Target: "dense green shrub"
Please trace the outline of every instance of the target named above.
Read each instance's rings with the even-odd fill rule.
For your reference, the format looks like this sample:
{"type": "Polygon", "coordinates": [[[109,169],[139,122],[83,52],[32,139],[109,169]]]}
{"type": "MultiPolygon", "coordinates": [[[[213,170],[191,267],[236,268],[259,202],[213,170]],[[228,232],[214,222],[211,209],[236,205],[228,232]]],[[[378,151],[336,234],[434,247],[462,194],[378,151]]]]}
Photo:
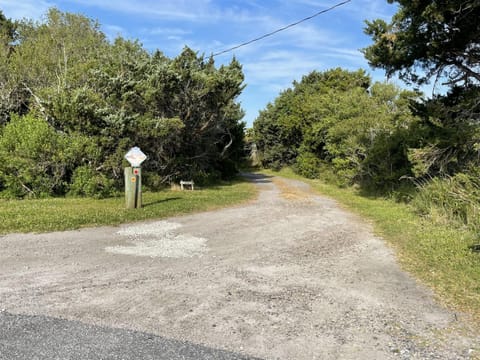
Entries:
{"type": "Polygon", "coordinates": [[[219,167],[222,181],[223,180],[229,180],[235,177],[238,173],[238,171],[237,164],[233,161],[229,159],[224,159],[226,160],[220,161],[219,167]]]}
{"type": "Polygon", "coordinates": [[[115,193],[115,184],[113,180],[108,178],[103,174],[88,166],[81,166],[76,168],[73,174],[71,182],[69,194],[76,196],[82,196],[98,198],[103,198],[111,196],[115,193]]]}
{"type": "Polygon", "coordinates": [[[152,191],[158,191],[166,188],[167,184],[163,181],[163,179],[158,173],[154,172],[146,171],[142,171],[142,186],[145,190],[152,191]]]}
{"type": "Polygon", "coordinates": [[[408,148],[412,143],[416,144],[423,133],[418,130],[418,119],[412,113],[410,106],[412,99],[416,98],[416,93],[398,89],[395,85],[384,83],[371,83],[369,76],[362,70],[354,72],[341,69],[333,69],[321,73],[315,71],[303,77],[301,82],[294,82],[293,87],[282,92],[273,103],[268,105],[254,122],[254,138],[261,157],[263,166],[277,170],[283,166],[292,165],[297,172],[309,178],[319,177],[320,165],[334,172],[337,179],[334,182],[340,185],[350,185],[354,184],[385,189],[391,189],[399,185],[400,177],[411,176],[408,148]]]}
{"type": "Polygon", "coordinates": [[[263,166],[278,171],[284,166],[292,164],[295,160],[296,156],[296,150],[285,147],[279,144],[275,144],[264,149],[261,156],[261,161],[263,166]]]}
{"type": "Polygon", "coordinates": [[[89,146],[87,139],[80,136],[68,136],[55,130],[45,120],[34,115],[30,114],[22,117],[13,115],[11,120],[4,128],[0,137],[0,182],[3,187],[2,196],[7,197],[41,197],[65,193],[68,189],[69,177],[79,162],[86,158],[89,146]]]}
{"type": "Polygon", "coordinates": [[[442,178],[434,178],[419,185],[419,190],[412,203],[420,214],[431,217],[437,221],[451,221],[465,225],[476,230],[480,230],[480,169],[474,168],[468,173],[458,173],[453,176],[442,178]]]}
{"type": "Polygon", "coordinates": [[[206,58],[187,47],[173,60],[165,56],[159,51],[149,52],[137,41],[131,41],[118,37],[110,43],[97,22],[82,15],[50,9],[41,22],[22,20],[16,23],[14,47],[15,51],[0,51],[0,129],[4,133],[0,152],[4,163],[0,169],[0,191],[6,196],[21,197],[72,194],[84,196],[108,196],[114,187],[118,190],[123,187],[124,154],[133,146],[140,146],[149,158],[143,165],[144,171],[154,175],[146,178],[148,186],[155,188],[182,179],[231,177],[243,156],[245,124],[241,120],[244,114],[237,100],[244,87],[242,65],[234,59],[229,63],[217,67],[213,58],[206,58]],[[38,114],[23,124],[15,125],[19,117],[28,113],[38,114]]]}
{"type": "Polygon", "coordinates": [[[211,185],[220,181],[221,177],[220,173],[218,172],[214,172],[196,171],[195,176],[187,179],[182,179],[185,180],[193,180],[196,185],[201,186],[206,186],[211,185]]]}
{"type": "Polygon", "coordinates": [[[312,179],[318,178],[320,170],[320,162],[317,156],[312,153],[308,152],[303,152],[297,157],[296,162],[293,168],[295,172],[307,178],[312,179]]]}

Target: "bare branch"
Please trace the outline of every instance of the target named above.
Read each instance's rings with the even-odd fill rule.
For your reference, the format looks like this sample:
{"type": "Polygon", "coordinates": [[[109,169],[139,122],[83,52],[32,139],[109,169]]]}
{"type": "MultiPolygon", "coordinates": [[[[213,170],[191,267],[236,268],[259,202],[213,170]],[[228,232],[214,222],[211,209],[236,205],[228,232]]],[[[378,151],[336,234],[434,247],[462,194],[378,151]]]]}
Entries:
{"type": "Polygon", "coordinates": [[[231,135],[230,131],[227,129],[228,134],[230,138],[229,143],[225,146],[220,155],[223,158],[226,152],[230,147],[233,143],[233,137],[231,135]]]}
{"type": "Polygon", "coordinates": [[[48,116],[45,108],[42,103],[42,100],[27,86],[28,85],[24,83],[22,84],[27,91],[27,92],[31,94],[39,108],[41,113],[42,113],[45,118],[45,119],[48,123],[48,116]]]}

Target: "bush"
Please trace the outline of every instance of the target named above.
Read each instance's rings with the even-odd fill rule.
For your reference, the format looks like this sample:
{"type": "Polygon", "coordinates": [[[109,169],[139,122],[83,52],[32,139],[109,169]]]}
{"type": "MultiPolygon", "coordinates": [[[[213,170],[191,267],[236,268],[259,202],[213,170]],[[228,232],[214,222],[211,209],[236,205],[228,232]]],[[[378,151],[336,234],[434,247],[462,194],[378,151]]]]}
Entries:
{"type": "Polygon", "coordinates": [[[282,167],[290,165],[293,163],[296,157],[296,152],[281,145],[277,144],[265,149],[262,155],[262,167],[269,168],[275,171],[279,171],[282,167]]]}
{"type": "MultiPolygon", "coordinates": [[[[217,183],[221,179],[221,175],[220,172],[216,171],[212,171],[208,172],[204,171],[197,171],[192,177],[196,185],[201,186],[206,186],[211,185],[217,183]]],[[[187,179],[182,179],[185,180],[187,179]]]]}
{"type": "Polygon", "coordinates": [[[294,166],[294,171],[303,176],[310,179],[314,179],[319,177],[320,171],[320,162],[318,158],[313,153],[307,152],[303,152],[297,157],[296,162],[294,166]]]}
{"type": "Polygon", "coordinates": [[[452,177],[442,178],[435,178],[420,185],[419,190],[412,202],[419,213],[431,217],[437,221],[448,222],[455,222],[469,227],[475,230],[480,230],[480,171],[477,169],[473,169],[466,173],[458,173],[452,177]]]}
{"type": "Polygon", "coordinates": [[[0,137],[0,189],[3,188],[2,196],[12,198],[35,197],[43,197],[55,195],[63,195],[68,191],[71,176],[76,167],[96,156],[98,151],[93,143],[87,137],[75,134],[70,135],[57,131],[44,120],[31,114],[21,117],[13,114],[11,121],[4,127],[0,137]]]}
{"type": "Polygon", "coordinates": [[[98,198],[103,198],[111,196],[115,193],[115,183],[113,179],[108,179],[105,175],[98,172],[88,166],[82,166],[75,169],[72,178],[72,183],[70,187],[69,195],[82,196],[98,198]]]}
{"type": "Polygon", "coordinates": [[[332,167],[334,171],[337,176],[337,185],[342,186],[340,187],[350,186],[354,184],[357,177],[358,177],[358,173],[357,169],[353,167],[352,162],[348,159],[340,157],[332,158],[331,164],[332,162],[332,167]]]}
{"type": "Polygon", "coordinates": [[[11,120],[4,128],[0,138],[0,181],[5,189],[2,193],[4,197],[41,197],[64,191],[65,186],[66,160],[64,152],[67,141],[48,124],[44,120],[31,115],[21,117],[13,115],[11,120]]]}
{"type": "Polygon", "coordinates": [[[221,161],[219,165],[222,180],[228,180],[232,179],[238,174],[238,170],[236,164],[233,160],[228,159],[224,159],[226,160],[221,161]]]}
{"type": "Polygon", "coordinates": [[[318,178],[324,182],[335,185],[340,186],[339,179],[334,170],[331,164],[325,161],[321,161],[319,165],[319,174],[318,178]]]}
{"type": "Polygon", "coordinates": [[[163,189],[167,187],[167,183],[166,185],[164,181],[162,176],[155,172],[149,171],[142,171],[142,186],[146,189],[152,191],[158,191],[163,189]]]}

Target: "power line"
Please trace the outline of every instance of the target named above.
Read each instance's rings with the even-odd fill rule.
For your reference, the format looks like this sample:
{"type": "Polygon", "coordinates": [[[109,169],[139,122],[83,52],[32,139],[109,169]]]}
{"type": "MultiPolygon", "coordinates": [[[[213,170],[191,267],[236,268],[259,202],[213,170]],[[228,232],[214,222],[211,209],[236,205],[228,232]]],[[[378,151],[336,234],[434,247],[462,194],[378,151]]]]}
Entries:
{"type": "Polygon", "coordinates": [[[350,2],[352,0],[346,0],[335,5],[329,8],[325,9],[305,18],[281,28],[269,33],[263,35],[259,37],[240,44],[213,54],[210,56],[214,57],[232,51],[263,39],[274,35],[280,32],[288,29],[318,16],[333,10],[338,7],[350,2]]]}

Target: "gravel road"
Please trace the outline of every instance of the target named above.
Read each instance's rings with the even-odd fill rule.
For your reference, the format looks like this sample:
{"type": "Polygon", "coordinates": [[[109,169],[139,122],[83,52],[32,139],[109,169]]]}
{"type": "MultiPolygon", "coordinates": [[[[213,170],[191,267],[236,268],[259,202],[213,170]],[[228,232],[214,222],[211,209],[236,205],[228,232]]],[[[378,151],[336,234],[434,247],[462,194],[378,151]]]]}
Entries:
{"type": "Polygon", "coordinates": [[[43,234],[13,234],[0,237],[0,359],[136,359],[230,359],[253,358],[278,359],[480,359],[480,334],[473,329],[464,315],[452,313],[435,302],[432,293],[399,268],[393,253],[382,240],[374,236],[370,225],[338,206],[334,201],[313,194],[307,185],[301,182],[250,174],[260,191],[258,199],[248,204],[227,209],[143,223],[43,234]]]}

